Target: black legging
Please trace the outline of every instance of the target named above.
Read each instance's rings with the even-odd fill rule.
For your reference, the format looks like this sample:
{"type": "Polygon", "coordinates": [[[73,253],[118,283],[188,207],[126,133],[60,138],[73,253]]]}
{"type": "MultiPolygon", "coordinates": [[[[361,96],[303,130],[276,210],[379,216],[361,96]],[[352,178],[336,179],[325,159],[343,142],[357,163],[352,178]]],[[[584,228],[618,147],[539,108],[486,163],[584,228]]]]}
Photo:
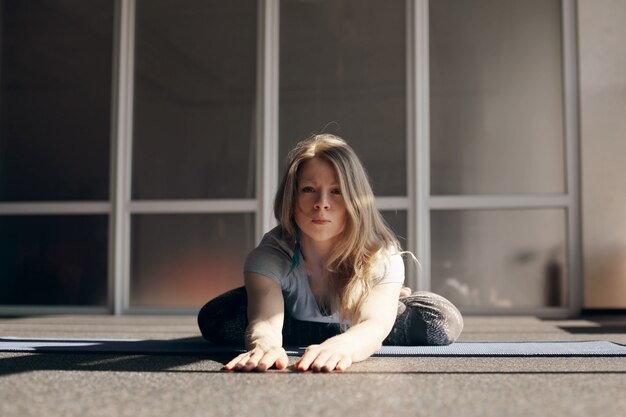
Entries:
{"type": "MultiPolygon", "coordinates": [[[[383,343],[384,345],[399,346],[422,345],[447,345],[453,343],[459,336],[463,328],[463,319],[457,308],[445,298],[430,292],[420,291],[399,299],[396,322],[390,333],[383,343]]],[[[247,293],[244,287],[240,287],[221,295],[207,303],[198,313],[198,325],[204,338],[214,344],[241,346],[245,345],[245,331],[248,324],[247,315],[247,293]]],[[[285,309],[283,329],[283,344],[293,346],[304,346],[321,343],[327,339],[340,333],[339,325],[297,320],[285,309]]]]}

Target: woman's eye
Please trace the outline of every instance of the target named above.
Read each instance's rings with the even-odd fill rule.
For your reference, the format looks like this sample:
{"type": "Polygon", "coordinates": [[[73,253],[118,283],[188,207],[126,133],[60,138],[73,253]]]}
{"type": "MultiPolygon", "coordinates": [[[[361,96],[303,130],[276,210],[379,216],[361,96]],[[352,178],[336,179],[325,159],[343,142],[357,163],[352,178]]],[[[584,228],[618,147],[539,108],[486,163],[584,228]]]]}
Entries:
{"type": "Polygon", "coordinates": [[[340,195],[341,195],[341,190],[339,189],[334,189],[331,191],[333,194],[340,195]]]}
{"type": "Polygon", "coordinates": [[[311,187],[303,187],[302,190],[302,192],[307,193],[313,192],[315,190],[311,187]]]}

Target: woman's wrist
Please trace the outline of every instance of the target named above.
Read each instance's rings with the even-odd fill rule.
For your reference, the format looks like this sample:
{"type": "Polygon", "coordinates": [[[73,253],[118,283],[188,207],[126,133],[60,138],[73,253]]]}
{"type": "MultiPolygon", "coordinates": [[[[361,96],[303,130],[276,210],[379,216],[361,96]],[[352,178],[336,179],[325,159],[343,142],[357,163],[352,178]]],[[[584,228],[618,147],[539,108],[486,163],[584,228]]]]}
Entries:
{"type": "Polygon", "coordinates": [[[282,332],[279,332],[270,325],[262,323],[255,323],[257,324],[249,327],[246,333],[246,347],[250,350],[258,347],[266,351],[272,348],[282,348],[282,332]]]}
{"type": "Polygon", "coordinates": [[[369,357],[381,347],[384,337],[382,337],[377,324],[369,322],[364,322],[352,327],[347,331],[328,340],[345,347],[345,351],[348,352],[353,362],[359,362],[369,357]]]}
{"type": "Polygon", "coordinates": [[[282,348],[282,343],[276,343],[276,341],[272,340],[260,339],[256,339],[258,340],[249,341],[247,345],[247,350],[260,349],[266,351],[277,348],[282,348]]]}

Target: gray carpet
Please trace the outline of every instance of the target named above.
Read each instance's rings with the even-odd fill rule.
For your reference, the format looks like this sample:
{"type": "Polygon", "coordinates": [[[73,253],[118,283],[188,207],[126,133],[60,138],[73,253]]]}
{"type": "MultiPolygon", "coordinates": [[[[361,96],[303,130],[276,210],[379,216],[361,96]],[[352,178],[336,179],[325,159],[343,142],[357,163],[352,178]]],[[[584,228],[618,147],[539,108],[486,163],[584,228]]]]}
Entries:
{"type": "MultiPolygon", "coordinates": [[[[62,416],[67,417],[141,417],[145,416],[198,417],[268,416],[295,417],[306,415],[333,417],[385,417],[390,415],[422,417],[556,417],[621,417],[626,409],[624,383],[626,376],[626,356],[456,356],[375,357],[354,364],[343,373],[300,373],[293,368],[299,357],[289,356],[289,368],[262,373],[231,373],[221,371],[228,356],[179,354],[111,354],[78,352],[54,354],[0,351],[0,417],[62,416]]],[[[73,315],[12,318],[0,318],[0,337],[70,340],[76,339],[105,340],[200,341],[195,316],[115,316],[73,315]]],[[[626,316],[569,320],[544,320],[525,316],[503,317],[467,316],[460,343],[480,342],[571,341],[604,340],[626,345],[626,334],[615,330],[626,325],[626,316]]]]}
{"type": "MultiPolygon", "coordinates": [[[[234,354],[244,351],[240,348],[211,345],[200,338],[189,338],[172,340],[110,339],[26,338],[0,337],[0,352],[69,353],[145,354],[206,355],[234,354]]],[[[458,342],[448,346],[383,346],[374,356],[442,356],[446,357],[463,356],[575,356],[581,357],[592,356],[626,356],[626,346],[606,341],[547,341],[483,342],[476,341],[472,342],[458,342]]],[[[286,348],[288,355],[301,355],[304,348],[291,347],[286,348]]]]}

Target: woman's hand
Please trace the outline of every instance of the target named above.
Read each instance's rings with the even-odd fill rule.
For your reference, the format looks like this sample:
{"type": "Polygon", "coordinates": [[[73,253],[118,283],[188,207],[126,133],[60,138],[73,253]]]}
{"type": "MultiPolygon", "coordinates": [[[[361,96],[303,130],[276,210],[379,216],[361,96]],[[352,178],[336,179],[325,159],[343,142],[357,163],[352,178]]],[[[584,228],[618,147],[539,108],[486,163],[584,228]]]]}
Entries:
{"type": "Polygon", "coordinates": [[[412,293],[412,291],[410,287],[402,287],[400,291],[400,292],[399,296],[402,297],[410,296],[412,293]]]}
{"type": "Polygon", "coordinates": [[[373,288],[357,313],[352,326],[345,332],[329,339],[319,345],[312,345],[307,348],[303,356],[296,364],[296,369],[300,371],[306,371],[310,369],[317,372],[342,371],[346,369],[354,362],[365,360],[380,348],[385,337],[389,334],[396,318],[398,297],[401,287],[399,283],[381,284],[373,288]]]}
{"type": "Polygon", "coordinates": [[[342,371],[347,369],[352,363],[352,352],[348,345],[337,338],[332,338],[319,345],[310,345],[295,366],[298,371],[306,371],[310,369],[315,372],[319,372],[342,371]]]}
{"type": "Polygon", "coordinates": [[[280,287],[268,277],[253,273],[245,273],[244,278],[248,299],[248,319],[249,323],[246,330],[246,346],[248,351],[239,355],[226,364],[223,368],[229,371],[265,371],[273,366],[280,370],[288,367],[288,357],[282,346],[282,332],[284,313],[283,307],[284,301],[280,287]]]}
{"type": "Polygon", "coordinates": [[[283,369],[287,367],[288,363],[288,358],[285,350],[281,347],[265,347],[257,346],[247,352],[240,354],[225,365],[224,368],[229,371],[243,371],[247,372],[252,371],[258,371],[263,372],[274,366],[278,369],[283,369]]]}

